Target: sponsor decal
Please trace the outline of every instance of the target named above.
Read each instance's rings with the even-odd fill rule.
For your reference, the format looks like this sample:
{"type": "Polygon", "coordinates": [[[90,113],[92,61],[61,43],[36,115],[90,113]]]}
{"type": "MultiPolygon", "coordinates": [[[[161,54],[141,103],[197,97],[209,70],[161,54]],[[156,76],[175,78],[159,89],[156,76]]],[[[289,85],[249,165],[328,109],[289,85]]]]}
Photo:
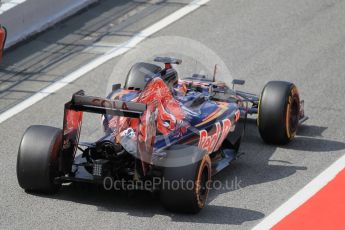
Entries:
{"type": "Polygon", "coordinates": [[[230,130],[234,130],[234,124],[229,120],[231,119],[224,119],[221,126],[220,122],[215,123],[216,130],[213,135],[209,135],[208,131],[204,130],[199,131],[200,138],[199,141],[198,147],[205,150],[209,153],[211,153],[219,149],[219,148],[227,136],[230,131],[230,130]]]}
{"type": "Polygon", "coordinates": [[[107,99],[103,99],[95,98],[97,99],[93,99],[91,103],[92,105],[97,106],[108,108],[112,108],[119,109],[127,110],[129,109],[126,103],[127,102],[121,101],[117,101],[113,100],[113,101],[107,99]]]}
{"type": "Polygon", "coordinates": [[[215,147],[218,142],[221,132],[221,126],[219,122],[218,122],[214,125],[216,126],[216,130],[214,134],[212,135],[208,135],[208,133],[206,130],[202,130],[199,132],[200,136],[199,145],[198,145],[200,149],[204,149],[205,150],[209,153],[211,153],[215,147]]]}

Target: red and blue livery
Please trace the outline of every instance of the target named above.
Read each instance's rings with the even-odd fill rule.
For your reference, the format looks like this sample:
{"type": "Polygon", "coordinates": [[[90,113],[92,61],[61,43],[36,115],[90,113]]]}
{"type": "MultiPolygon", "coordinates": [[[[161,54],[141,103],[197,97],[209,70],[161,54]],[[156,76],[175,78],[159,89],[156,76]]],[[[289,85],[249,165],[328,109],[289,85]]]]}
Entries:
{"type": "Polygon", "coordinates": [[[234,85],[244,85],[244,80],[232,80],[232,87],[211,77],[198,74],[184,78],[179,76],[173,65],[181,64],[182,60],[169,57],[157,57],[154,61],[164,63],[163,67],[155,64],[142,62],[136,64],[130,69],[123,87],[119,84],[113,84],[111,93],[105,98],[85,95],[83,90],[72,95],[72,99],[65,104],[63,129],[46,126],[30,126],[23,135],[18,151],[17,174],[19,185],[28,192],[57,192],[64,182],[90,182],[108,186],[110,182],[119,181],[135,184],[135,189],[144,189],[159,194],[163,205],[171,211],[194,213],[199,211],[205,206],[213,175],[221,171],[240,155],[239,149],[249,114],[256,116],[257,124],[261,137],[266,143],[279,145],[288,143],[294,138],[299,124],[308,119],[304,115],[303,101],[300,100],[298,90],[293,83],[278,81],[267,82],[260,96],[234,89],[234,85]],[[84,112],[102,114],[102,120],[104,135],[94,142],[79,142],[84,112]],[[151,182],[151,187],[147,189],[143,182],[151,182]],[[188,189],[183,183],[190,183],[188,189]],[[168,186],[170,182],[176,186],[168,186]]]}

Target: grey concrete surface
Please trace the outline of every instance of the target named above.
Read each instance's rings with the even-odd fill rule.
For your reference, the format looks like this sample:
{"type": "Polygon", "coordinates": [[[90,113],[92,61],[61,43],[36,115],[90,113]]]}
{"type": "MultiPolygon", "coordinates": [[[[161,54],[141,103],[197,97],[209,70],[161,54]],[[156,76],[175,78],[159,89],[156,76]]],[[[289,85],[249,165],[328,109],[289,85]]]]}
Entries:
{"type": "Polygon", "coordinates": [[[78,14],[56,25],[47,31],[39,35],[31,41],[20,46],[15,49],[5,53],[3,61],[0,65],[0,112],[2,112],[67,74],[104,53],[115,46],[127,40],[132,36],[159,19],[185,5],[186,1],[174,1],[174,2],[155,0],[145,1],[128,1],[124,0],[118,1],[104,0],[87,8],[78,14]]]}
{"type": "MultiPolygon", "coordinates": [[[[343,99],[345,80],[345,2],[336,0],[268,1],[213,0],[203,7],[173,24],[155,36],[179,35],[197,40],[211,48],[227,62],[234,77],[246,79],[246,85],[241,88],[258,94],[266,82],[275,79],[292,81],[296,83],[302,96],[306,102],[306,113],[311,117],[300,130],[295,140],[287,146],[268,146],[261,141],[254,122],[249,122],[242,147],[245,155],[214,178],[230,185],[234,180],[240,181],[240,188],[232,190],[212,190],[210,196],[208,205],[199,215],[182,215],[169,213],[162,208],[158,200],[154,199],[148,194],[141,192],[130,195],[119,192],[106,192],[92,187],[64,186],[60,194],[49,196],[28,194],[21,190],[17,183],[15,170],[17,149],[22,133],[31,124],[44,124],[61,127],[63,111],[63,103],[68,100],[72,93],[82,88],[92,95],[103,95],[108,83],[107,81],[120,57],[108,62],[66,87],[1,124],[0,198],[0,225],[2,229],[45,229],[49,228],[58,229],[64,228],[73,229],[203,229],[249,229],[270,213],[341,156],[345,153],[344,114],[345,103],[343,99]]],[[[9,53],[7,62],[19,69],[18,64],[27,58],[36,64],[40,62],[39,56],[44,49],[35,46],[44,38],[39,37],[26,45],[18,48],[17,55],[9,53]]],[[[86,116],[81,138],[96,138],[99,131],[100,122],[97,116],[86,116]]],[[[63,70],[72,69],[83,64],[83,60],[73,57],[68,50],[62,49],[65,55],[55,67],[63,70]]],[[[2,78],[10,79],[15,76],[7,69],[9,65],[5,63],[6,68],[2,72],[2,78]]],[[[43,80],[48,79],[37,67],[30,72],[38,72],[34,76],[43,80]]],[[[48,31],[45,39],[55,41],[54,33],[48,31]]],[[[137,28],[145,24],[146,20],[132,23],[137,28]]],[[[83,53],[85,60],[93,59],[93,54],[83,53]]],[[[99,14],[95,13],[94,20],[102,21],[99,14]]],[[[121,36],[116,36],[112,42],[121,41],[121,36]]],[[[31,74],[15,75],[24,78],[31,74]]],[[[66,40],[70,36],[66,30],[66,40]]],[[[41,68],[47,66],[43,62],[41,68]]]]}

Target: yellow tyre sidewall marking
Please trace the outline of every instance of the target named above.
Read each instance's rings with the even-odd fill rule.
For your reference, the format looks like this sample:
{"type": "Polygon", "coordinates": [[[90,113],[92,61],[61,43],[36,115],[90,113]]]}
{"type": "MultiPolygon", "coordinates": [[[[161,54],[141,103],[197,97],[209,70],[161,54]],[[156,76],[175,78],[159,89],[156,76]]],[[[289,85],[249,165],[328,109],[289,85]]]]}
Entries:
{"type": "Polygon", "coordinates": [[[257,121],[257,125],[259,128],[259,124],[260,120],[259,122],[260,114],[260,108],[261,104],[262,92],[259,99],[258,108],[257,121]]]}
{"type": "Polygon", "coordinates": [[[288,138],[291,139],[290,126],[290,110],[292,99],[291,95],[290,97],[289,95],[288,102],[286,110],[286,133],[288,138]]]}

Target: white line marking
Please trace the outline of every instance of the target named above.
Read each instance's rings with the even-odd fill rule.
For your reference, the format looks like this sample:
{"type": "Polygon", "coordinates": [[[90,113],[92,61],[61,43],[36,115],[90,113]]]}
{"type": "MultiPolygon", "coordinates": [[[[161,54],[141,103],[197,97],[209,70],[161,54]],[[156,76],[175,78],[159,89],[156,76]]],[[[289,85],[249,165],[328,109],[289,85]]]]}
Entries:
{"type": "Polygon", "coordinates": [[[108,52],[92,61],[84,66],[71,73],[65,77],[57,81],[26,99],[13,107],[0,114],[0,123],[1,123],[29,107],[62,88],[76,80],[85,74],[89,72],[102,64],[118,56],[123,54],[129,50],[133,48],[138,44],[150,36],[197,9],[201,6],[205,4],[211,0],[195,0],[171,14],[150,26],[140,32],[131,38],[131,39],[115,48],[108,51],[108,52]]]}
{"type": "Polygon", "coordinates": [[[345,155],[344,155],[315,178],[304,187],[298,192],[269,215],[261,222],[253,228],[253,230],[270,229],[275,225],[281,220],[300,206],[304,203],[314,195],[325,186],[341,171],[345,168],[345,155]]]}

